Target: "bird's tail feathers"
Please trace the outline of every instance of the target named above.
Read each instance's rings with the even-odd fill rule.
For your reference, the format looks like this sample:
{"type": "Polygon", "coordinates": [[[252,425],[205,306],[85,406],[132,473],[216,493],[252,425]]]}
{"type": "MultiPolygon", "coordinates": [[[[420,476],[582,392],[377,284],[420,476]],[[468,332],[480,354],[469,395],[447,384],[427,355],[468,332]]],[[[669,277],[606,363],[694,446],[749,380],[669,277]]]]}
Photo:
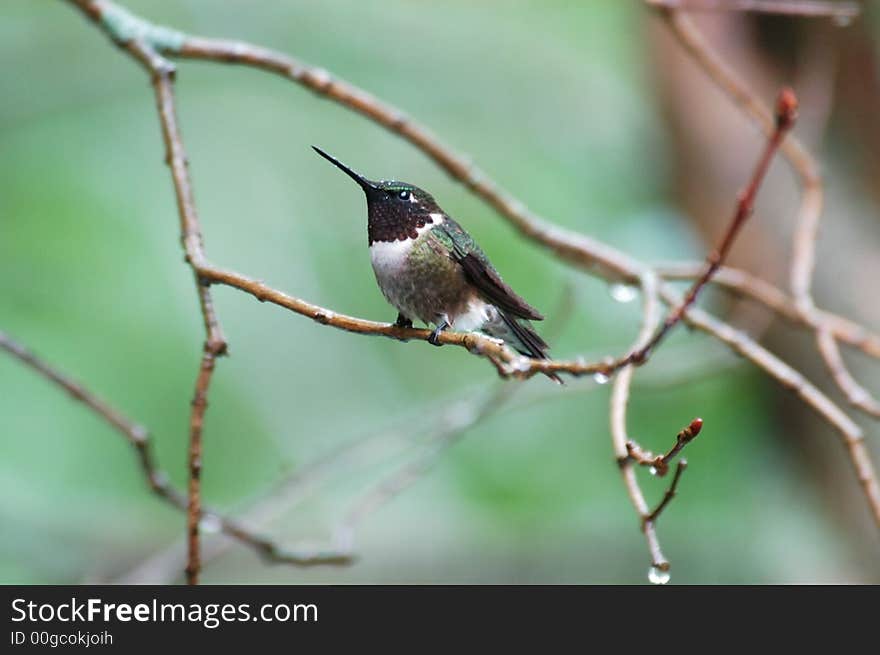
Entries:
{"type": "MultiPolygon", "coordinates": [[[[497,311],[514,339],[510,339],[512,347],[522,354],[537,359],[549,359],[547,352],[550,347],[528,323],[510,316],[502,310],[497,311]]],[[[544,373],[557,384],[565,384],[555,372],[544,373]]]]}

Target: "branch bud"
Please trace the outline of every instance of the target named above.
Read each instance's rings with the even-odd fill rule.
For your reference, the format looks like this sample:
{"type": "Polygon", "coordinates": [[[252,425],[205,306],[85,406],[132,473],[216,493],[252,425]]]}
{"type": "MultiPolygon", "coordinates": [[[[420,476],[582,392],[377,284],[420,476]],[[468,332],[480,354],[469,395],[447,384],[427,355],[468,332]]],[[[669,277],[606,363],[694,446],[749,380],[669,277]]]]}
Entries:
{"type": "Polygon", "coordinates": [[[778,95],[775,106],[775,111],[776,127],[779,132],[786,132],[792,128],[797,118],[798,108],[798,100],[794,91],[789,87],[783,87],[778,95]]]}

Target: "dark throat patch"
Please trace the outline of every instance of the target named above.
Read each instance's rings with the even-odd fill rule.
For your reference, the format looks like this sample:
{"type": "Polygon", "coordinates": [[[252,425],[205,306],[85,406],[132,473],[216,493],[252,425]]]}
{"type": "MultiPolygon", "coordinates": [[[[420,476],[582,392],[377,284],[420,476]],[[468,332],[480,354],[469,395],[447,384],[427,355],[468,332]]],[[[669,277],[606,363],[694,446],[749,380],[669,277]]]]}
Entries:
{"type": "Polygon", "coordinates": [[[418,237],[418,229],[434,222],[429,212],[424,208],[408,203],[397,202],[391,203],[378,202],[370,204],[368,222],[368,236],[370,245],[376,242],[385,242],[404,241],[408,239],[414,239],[418,237]]]}

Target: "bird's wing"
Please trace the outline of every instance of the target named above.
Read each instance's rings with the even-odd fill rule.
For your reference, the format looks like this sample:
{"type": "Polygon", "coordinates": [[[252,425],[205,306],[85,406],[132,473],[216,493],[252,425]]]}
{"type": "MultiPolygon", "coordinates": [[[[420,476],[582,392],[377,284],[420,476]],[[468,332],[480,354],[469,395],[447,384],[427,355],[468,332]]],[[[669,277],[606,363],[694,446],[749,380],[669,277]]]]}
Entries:
{"type": "Polygon", "coordinates": [[[486,256],[473,240],[452,218],[447,218],[431,232],[440,232],[436,235],[444,240],[450,249],[450,256],[461,265],[466,278],[480,293],[488,301],[516,317],[532,320],[543,320],[543,315],[521,298],[503,281],[486,256]]]}

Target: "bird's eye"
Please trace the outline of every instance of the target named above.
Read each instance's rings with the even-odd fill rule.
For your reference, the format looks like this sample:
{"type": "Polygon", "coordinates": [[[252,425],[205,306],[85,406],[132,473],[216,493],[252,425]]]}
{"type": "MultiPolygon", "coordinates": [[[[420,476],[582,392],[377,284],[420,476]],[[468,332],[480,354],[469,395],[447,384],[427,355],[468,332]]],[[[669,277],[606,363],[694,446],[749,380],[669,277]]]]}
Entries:
{"type": "Polygon", "coordinates": [[[407,200],[410,196],[410,192],[405,190],[399,192],[398,197],[403,200],[407,200]]]}

